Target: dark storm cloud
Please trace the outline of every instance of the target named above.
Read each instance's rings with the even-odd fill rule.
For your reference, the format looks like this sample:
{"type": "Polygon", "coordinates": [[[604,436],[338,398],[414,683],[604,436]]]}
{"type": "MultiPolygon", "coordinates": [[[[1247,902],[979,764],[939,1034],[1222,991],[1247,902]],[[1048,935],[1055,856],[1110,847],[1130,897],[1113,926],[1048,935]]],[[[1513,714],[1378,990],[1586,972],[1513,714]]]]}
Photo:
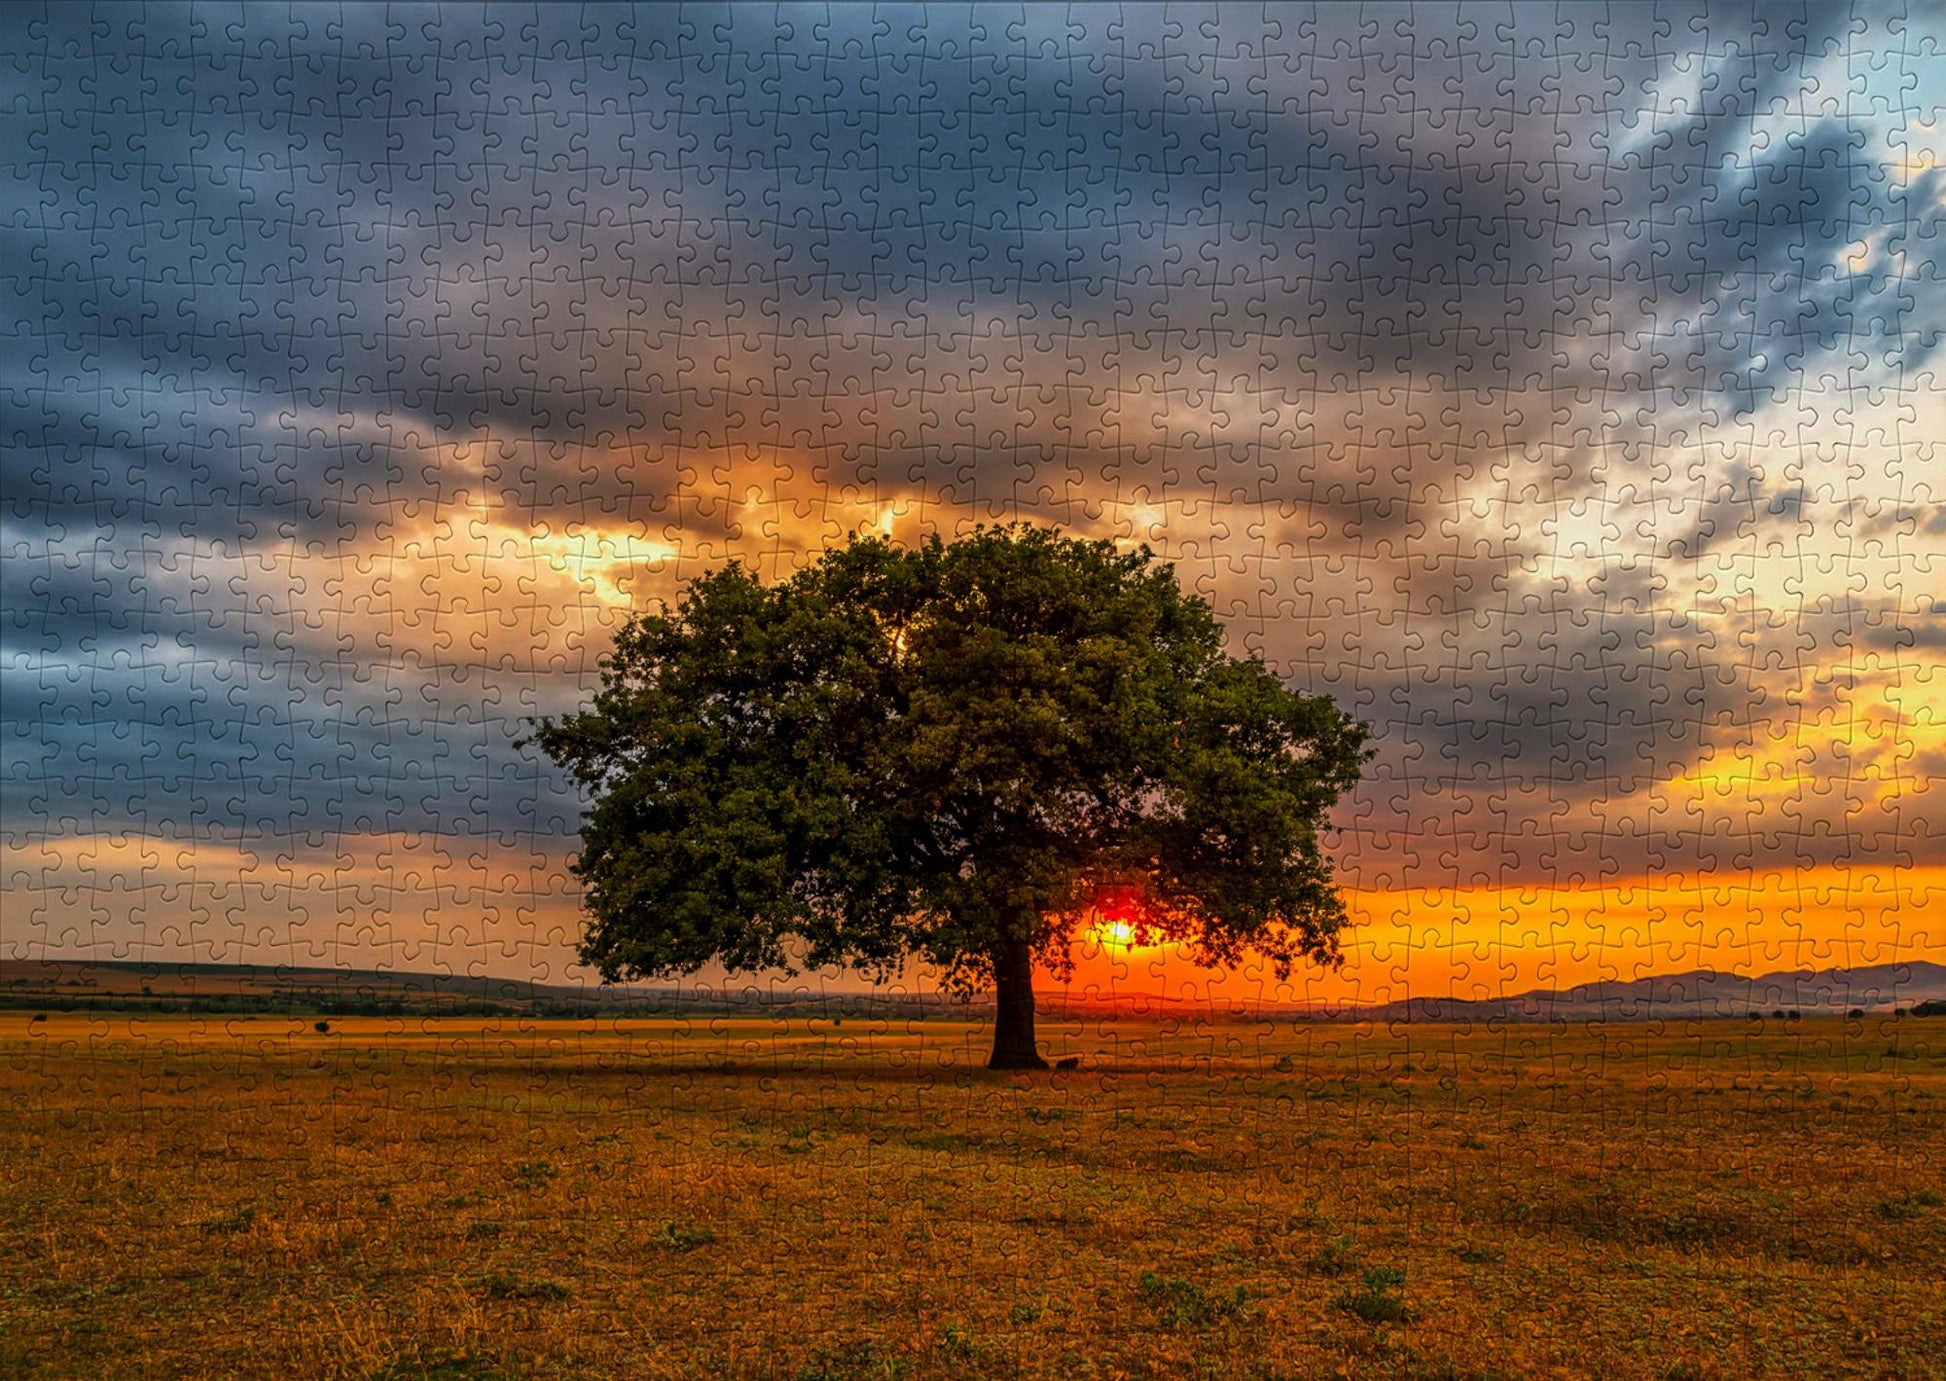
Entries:
{"type": "MultiPolygon", "coordinates": [[[[1178,386],[1192,407],[1212,387],[1346,390],[1407,376],[1457,389],[1591,388],[1616,362],[1570,364],[1562,340],[1592,325],[1642,336],[1641,313],[1599,290],[1640,277],[1654,321],[1712,271],[1791,243],[1784,215],[1828,231],[1841,181],[1869,160],[1832,146],[1794,184],[1776,159],[1758,169],[1749,213],[1726,216],[1724,177],[1689,173],[1748,140],[1748,116],[1789,69],[1777,60],[1677,131],[1678,156],[1637,160],[1647,187],[1602,163],[1602,121],[1558,110],[1594,74],[1564,75],[1555,42],[1594,67],[1596,36],[1536,25],[1527,49],[1485,50],[1535,16],[1382,24],[1336,11],[1276,13],[1281,40],[1235,41],[1192,19],[1129,33],[1110,11],[1061,21],[974,15],[967,44],[932,51],[885,23],[737,10],[708,19],[649,11],[612,30],[559,13],[398,24],[374,12],[243,21],[239,63],[218,35],[182,36],[159,18],[138,86],[190,97],[134,100],[34,131],[49,152],[32,166],[43,195],[85,186],[96,212],[41,248],[85,280],[36,304],[78,346],[191,392],[200,385],[313,410],[362,399],[446,433],[470,429],[578,443],[608,435],[675,450],[703,439],[857,431],[868,398],[881,432],[838,458],[868,483],[926,478],[966,498],[969,478],[1058,462],[1075,417],[1045,416],[1047,364],[1085,388],[1178,386]],[[845,351],[834,342],[896,323],[923,347],[845,351]],[[1630,208],[1668,203],[1669,217],[1630,223],[1630,208]]],[[[1673,343],[1678,365],[1710,346],[1712,383],[1744,395],[1787,354],[1735,348],[1789,329],[1793,354],[1834,346],[1832,311],[1858,296],[1838,281],[1810,309],[1762,294],[1698,297],[1703,336],[1673,343]]],[[[612,483],[613,465],[505,487],[532,508],[666,498],[674,465],[612,483]]],[[[244,492],[307,524],[338,514],[312,437],[290,430],[297,496],[244,492]]],[[[1139,433],[1083,463],[1154,468],[1139,433]]],[[[102,60],[73,59],[61,80],[104,79],[102,60]]]]}
{"type": "MultiPolygon", "coordinates": [[[[1018,8],[68,8],[12,14],[1,72],[0,512],[6,527],[7,818],[204,826],[313,841],[334,832],[571,832],[575,807],[510,741],[547,692],[488,648],[412,646],[440,588],[364,590],[360,564],[493,503],[509,531],[609,524],[723,554],[761,536],[728,503],[746,478],[808,528],[816,495],[925,496],[950,516],[1025,512],[1100,525],[1150,504],[1218,603],[1281,665],[1351,699],[1387,729],[1389,819],[1450,821],[1488,856],[1532,867],[1571,826],[1546,823],[1691,763],[1726,709],[1764,694],[1719,672],[1730,656],[1647,584],[1654,559],[1719,556],[1733,540],[1799,535],[1803,483],[1774,470],[1698,477],[1667,458],[1709,421],[1751,416],[1806,379],[1885,386],[1932,364],[1946,305],[1931,267],[1942,174],[1893,174],[1895,105],[1834,103],[1816,71],[1834,56],[1904,52],[1903,20],[1835,9],[1595,7],[1018,8]],[[1544,516],[1671,480],[1694,491],[1656,533],[1613,528],[1617,559],[1592,578],[1553,574],[1544,516]],[[343,590],[248,557],[270,549],[343,569],[343,590]]],[[[1647,826],[1601,858],[1646,859],[1647,826]]],[[[510,579],[479,599],[538,602],[510,579]]]]}
{"type": "Polygon", "coordinates": [[[10,558],[6,661],[0,665],[9,742],[0,800],[10,834],[144,830],[194,835],[207,824],[251,838],[317,846],[344,835],[399,831],[508,838],[535,829],[567,833],[577,818],[557,779],[513,747],[523,706],[505,704],[489,670],[453,657],[436,669],[406,650],[376,661],[370,646],[333,632],[304,576],[280,575],[284,599],[265,597],[263,571],[241,562],[160,546],[71,539],[41,558],[10,558]]]}

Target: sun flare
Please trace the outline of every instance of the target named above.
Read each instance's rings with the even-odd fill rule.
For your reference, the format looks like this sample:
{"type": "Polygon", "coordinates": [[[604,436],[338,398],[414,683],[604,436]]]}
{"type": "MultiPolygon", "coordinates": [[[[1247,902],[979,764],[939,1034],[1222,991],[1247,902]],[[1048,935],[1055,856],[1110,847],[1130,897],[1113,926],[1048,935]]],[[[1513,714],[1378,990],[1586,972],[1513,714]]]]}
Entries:
{"type": "Polygon", "coordinates": [[[1103,947],[1129,948],[1134,945],[1134,929],[1125,921],[1109,921],[1097,927],[1097,938],[1103,947]]]}

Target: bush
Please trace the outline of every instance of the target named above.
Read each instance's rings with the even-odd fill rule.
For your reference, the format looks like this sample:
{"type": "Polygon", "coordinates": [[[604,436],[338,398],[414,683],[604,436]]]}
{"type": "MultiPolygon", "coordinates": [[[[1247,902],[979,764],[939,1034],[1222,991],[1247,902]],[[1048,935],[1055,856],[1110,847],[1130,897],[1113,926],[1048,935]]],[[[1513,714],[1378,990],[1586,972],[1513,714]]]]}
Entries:
{"type": "Polygon", "coordinates": [[[1410,1316],[1403,1299],[1391,1292],[1403,1286],[1406,1278],[1404,1271],[1383,1266],[1367,1269],[1359,1288],[1347,1288],[1339,1297],[1339,1307],[1368,1323],[1409,1323],[1410,1316]]]}

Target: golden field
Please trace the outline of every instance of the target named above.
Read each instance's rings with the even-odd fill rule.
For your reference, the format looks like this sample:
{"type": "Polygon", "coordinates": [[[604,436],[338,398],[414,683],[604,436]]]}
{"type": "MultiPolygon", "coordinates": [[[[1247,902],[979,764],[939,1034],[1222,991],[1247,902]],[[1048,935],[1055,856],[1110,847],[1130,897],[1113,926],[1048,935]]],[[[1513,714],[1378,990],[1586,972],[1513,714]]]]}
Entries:
{"type": "Polygon", "coordinates": [[[1501,1027],[1318,1025],[1294,1019],[1042,1020],[1046,1048],[1083,1059],[1078,1071],[1030,1076],[988,1074],[978,1023],[819,1019],[643,1021],[369,1018],[123,1017],[0,1015],[0,1374],[89,1377],[1528,1377],[1942,1376],[1946,1356],[1946,1020],[1921,1018],[1501,1027]]]}

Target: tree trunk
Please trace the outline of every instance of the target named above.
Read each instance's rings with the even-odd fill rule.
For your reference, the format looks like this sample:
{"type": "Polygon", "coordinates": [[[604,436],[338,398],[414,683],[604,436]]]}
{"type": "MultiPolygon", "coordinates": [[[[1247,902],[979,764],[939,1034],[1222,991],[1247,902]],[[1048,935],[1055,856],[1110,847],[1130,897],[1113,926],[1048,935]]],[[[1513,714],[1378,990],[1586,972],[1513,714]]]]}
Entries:
{"type": "Polygon", "coordinates": [[[1048,1064],[1039,1056],[1035,1034],[1035,1000],[1032,984],[1032,948],[1024,942],[1009,942],[993,956],[997,998],[994,1042],[988,1068],[995,1070],[1048,1069],[1048,1064]]]}

